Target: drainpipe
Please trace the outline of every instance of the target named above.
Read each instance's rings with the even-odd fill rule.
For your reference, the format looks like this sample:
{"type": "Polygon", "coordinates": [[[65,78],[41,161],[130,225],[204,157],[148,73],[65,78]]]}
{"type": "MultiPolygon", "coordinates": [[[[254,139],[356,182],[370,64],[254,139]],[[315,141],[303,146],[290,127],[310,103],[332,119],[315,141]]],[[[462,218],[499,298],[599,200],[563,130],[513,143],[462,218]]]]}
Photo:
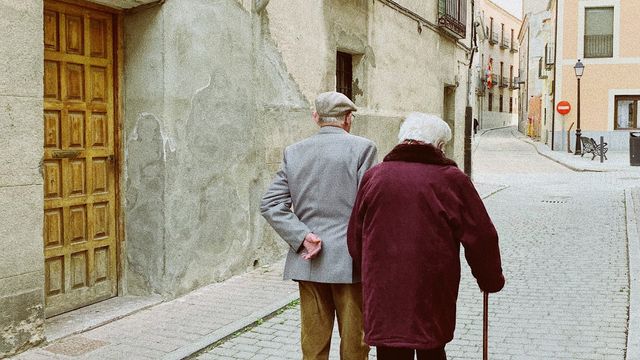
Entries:
{"type": "Polygon", "coordinates": [[[472,138],[473,116],[472,106],[470,106],[471,98],[471,82],[473,59],[476,48],[474,42],[477,47],[477,43],[475,40],[475,23],[474,0],[471,0],[471,30],[470,47],[471,49],[468,68],[467,91],[467,102],[465,111],[464,146],[464,171],[470,178],[472,175],[472,138]]]}
{"type": "Polygon", "coordinates": [[[551,150],[554,151],[555,141],[555,123],[556,113],[555,109],[556,103],[556,88],[557,86],[556,71],[558,64],[557,54],[558,34],[558,4],[555,0],[555,11],[554,34],[554,58],[553,81],[553,85],[552,108],[552,123],[551,146],[551,150]]]}

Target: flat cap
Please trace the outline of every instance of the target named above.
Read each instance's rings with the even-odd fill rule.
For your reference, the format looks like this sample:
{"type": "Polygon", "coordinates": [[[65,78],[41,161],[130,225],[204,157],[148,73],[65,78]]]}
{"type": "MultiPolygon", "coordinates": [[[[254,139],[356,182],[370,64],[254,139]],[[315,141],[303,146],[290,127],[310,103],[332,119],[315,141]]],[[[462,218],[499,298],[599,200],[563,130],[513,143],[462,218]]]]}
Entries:
{"type": "Polygon", "coordinates": [[[355,105],[348,97],[341,93],[333,91],[319,94],[316,99],[315,102],[316,111],[320,117],[335,117],[346,114],[348,112],[354,112],[358,110],[355,105]]]}

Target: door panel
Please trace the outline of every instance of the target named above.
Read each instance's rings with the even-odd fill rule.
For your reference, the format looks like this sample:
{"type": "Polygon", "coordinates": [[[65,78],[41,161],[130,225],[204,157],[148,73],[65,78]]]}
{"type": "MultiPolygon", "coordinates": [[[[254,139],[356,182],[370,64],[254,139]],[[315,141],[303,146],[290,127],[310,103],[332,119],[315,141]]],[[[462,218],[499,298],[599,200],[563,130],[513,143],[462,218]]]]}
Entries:
{"type": "Polygon", "coordinates": [[[115,296],[117,292],[117,248],[115,183],[117,175],[114,160],[115,117],[114,104],[114,14],[54,1],[45,1],[44,18],[44,160],[43,164],[44,184],[44,230],[46,316],[51,316],[115,296]]]}

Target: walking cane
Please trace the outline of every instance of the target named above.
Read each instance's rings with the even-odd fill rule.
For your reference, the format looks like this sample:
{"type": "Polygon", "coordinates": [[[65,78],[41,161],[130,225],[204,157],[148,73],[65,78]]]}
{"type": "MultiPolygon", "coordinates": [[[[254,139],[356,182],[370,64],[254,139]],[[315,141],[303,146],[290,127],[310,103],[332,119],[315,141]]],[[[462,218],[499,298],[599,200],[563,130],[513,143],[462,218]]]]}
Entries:
{"type": "Polygon", "coordinates": [[[488,297],[489,293],[487,292],[483,292],[483,360],[488,360],[488,297]]]}

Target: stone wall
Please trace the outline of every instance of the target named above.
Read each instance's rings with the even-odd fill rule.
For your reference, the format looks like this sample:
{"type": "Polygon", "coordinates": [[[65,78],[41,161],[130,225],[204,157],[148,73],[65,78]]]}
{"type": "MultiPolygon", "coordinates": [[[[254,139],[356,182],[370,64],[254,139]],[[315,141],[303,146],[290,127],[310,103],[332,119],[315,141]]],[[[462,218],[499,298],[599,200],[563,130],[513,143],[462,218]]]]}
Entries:
{"type": "Polygon", "coordinates": [[[6,34],[0,44],[0,248],[0,359],[38,343],[43,339],[44,306],[43,289],[44,265],[42,232],[43,200],[42,187],[43,181],[40,169],[43,142],[42,125],[43,93],[42,0],[0,0],[0,33],[6,34]]]}
{"type": "Polygon", "coordinates": [[[168,0],[162,5],[125,15],[125,164],[126,286],[128,292],[136,294],[153,292],[175,296],[214,281],[218,281],[280,257],[287,248],[259,215],[258,202],[279,166],[284,147],[315,133],[316,127],[311,120],[313,100],[318,93],[335,89],[336,50],[353,53],[355,101],[359,108],[352,133],[370,138],[378,144],[380,158],[394,146],[401,119],[411,111],[432,112],[447,118],[456,134],[448,152],[461,164],[466,83],[465,51],[452,41],[430,30],[418,34],[416,21],[378,2],[364,1],[340,1],[272,0],[259,14],[251,1],[216,0],[168,0]]]}

